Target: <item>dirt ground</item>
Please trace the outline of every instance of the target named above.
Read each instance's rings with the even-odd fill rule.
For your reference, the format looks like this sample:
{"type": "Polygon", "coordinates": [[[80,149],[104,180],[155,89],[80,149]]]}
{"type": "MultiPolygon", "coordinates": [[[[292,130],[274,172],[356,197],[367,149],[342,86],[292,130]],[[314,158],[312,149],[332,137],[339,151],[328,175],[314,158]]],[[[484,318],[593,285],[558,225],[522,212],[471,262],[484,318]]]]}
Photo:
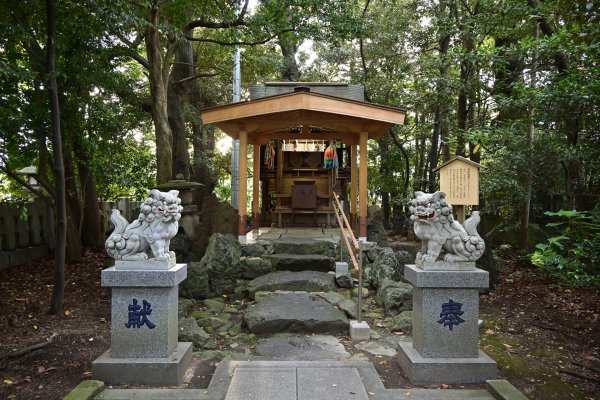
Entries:
{"type": "MultiPolygon", "coordinates": [[[[500,269],[496,285],[490,293],[482,296],[481,317],[484,321],[481,336],[481,348],[499,362],[499,378],[507,379],[532,399],[600,399],[600,296],[598,288],[566,289],[529,267],[517,268],[514,260],[506,260],[500,269]]],[[[100,272],[108,261],[103,253],[89,253],[82,262],[67,264],[64,310],[60,315],[48,315],[53,283],[53,260],[48,258],[0,271],[0,399],[61,399],[82,380],[90,378],[91,362],[110,347],[110,292],[100,286],[100,272]],[[14,353],[42,343],[41,348],[18,355],[14,353]]],[[[388,388],[409,386],[394,357],[370,357],[388,388]]],[[[200,366],[195,377],[186,382],[191,387],[207,387],[215,362],[194,361],[200,366]]],[[[341,341],[350,353],[357,352],[349,338],[342,336],[341,341]]],[[[369,321],[382,335],[390,335],[385,326],[377,326],[377,321],[369,321]]],[[[217,340],[217,350],[232,350],[230,344],[217,340]]],[[[239,352],[247,351],[242,345],[235,349],[239,352]]],[[[454,388],[443,384],[442,388],[454,388]]]]}

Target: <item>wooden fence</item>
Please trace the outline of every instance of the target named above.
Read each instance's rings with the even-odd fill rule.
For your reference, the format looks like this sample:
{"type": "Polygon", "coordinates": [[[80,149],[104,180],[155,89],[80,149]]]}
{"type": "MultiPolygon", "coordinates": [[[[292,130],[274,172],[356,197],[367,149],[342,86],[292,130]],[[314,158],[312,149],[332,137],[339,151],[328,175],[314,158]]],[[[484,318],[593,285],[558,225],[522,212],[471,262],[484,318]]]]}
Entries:
{"type": "MultiPolygon", "coordinates": [[[[20,205],[7,202],[0,203],[0,270],[12,265],[17,265],[47,255],[55,246],[55,232],[54,213],[51,207],[39,199],[34,199],[32,202],[20,205]]],[[[108,234],[113,228],[110,218],[111,210],[116,207],[128,221],[137,218],[141,202],[124,197],[114,202],[100,202],[101,215],[104,231],[108,234]]]]}

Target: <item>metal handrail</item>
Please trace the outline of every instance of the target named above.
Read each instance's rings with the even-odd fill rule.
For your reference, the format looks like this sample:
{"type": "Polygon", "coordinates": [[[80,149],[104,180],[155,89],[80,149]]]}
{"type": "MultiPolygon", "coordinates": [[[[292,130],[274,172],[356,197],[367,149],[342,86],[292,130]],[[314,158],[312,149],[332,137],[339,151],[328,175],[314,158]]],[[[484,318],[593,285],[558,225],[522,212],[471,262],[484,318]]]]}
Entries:
{"type": "Polygon", "coordinates": [[[336,218],[341,231],[341,234],[348,250],[354,269],[358,276],[358,312],[357,319],[359,323],[362,322],[362,249],[361,242],[356,240],[356,239],[336,193],[332,191],[332,197],[334,200],[333,206],[336,218]],[[353,250],[348,240],[349,235],[354,248],[353,250]],[[358,263],[354,254],[355,253],[359,260],[358,263]],[[342,218],[340,220],[340,213],[342,218]]]}

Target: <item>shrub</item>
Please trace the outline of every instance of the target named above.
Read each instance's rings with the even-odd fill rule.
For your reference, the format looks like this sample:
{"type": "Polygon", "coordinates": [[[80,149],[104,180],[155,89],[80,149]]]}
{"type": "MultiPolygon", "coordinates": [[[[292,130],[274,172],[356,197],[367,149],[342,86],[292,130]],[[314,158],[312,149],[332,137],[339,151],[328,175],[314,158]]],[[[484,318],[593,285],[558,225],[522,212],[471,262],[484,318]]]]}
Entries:
{"type": "Polygon", "coordinates": [[[562,210],[558,212],[546,212],[545,214],[552,217],[561,217],[561,221],[548,223],[546,226],[550,228],[560,228],[560,235],[549,238],[546,243],[540,243],[536,245],[536,250],[532,256],[532,264],[555,276],[565,279],[570,285],[600,285],[600,215],[587,212],[569,211],[562,210]]]}

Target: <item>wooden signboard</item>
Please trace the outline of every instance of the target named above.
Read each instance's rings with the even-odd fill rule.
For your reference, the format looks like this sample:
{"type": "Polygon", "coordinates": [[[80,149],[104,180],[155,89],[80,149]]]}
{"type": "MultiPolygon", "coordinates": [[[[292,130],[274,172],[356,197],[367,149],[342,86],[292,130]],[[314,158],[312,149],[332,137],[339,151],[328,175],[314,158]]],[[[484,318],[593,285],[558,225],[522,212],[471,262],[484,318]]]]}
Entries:
{"type": "Polygon", "coordinates": [[[457,156],[438,167],[440,174],[440,191],[445,192],[447,201],[453,205],[479,205],[479,170],[481,165],[463,157],[457,156]]]}

